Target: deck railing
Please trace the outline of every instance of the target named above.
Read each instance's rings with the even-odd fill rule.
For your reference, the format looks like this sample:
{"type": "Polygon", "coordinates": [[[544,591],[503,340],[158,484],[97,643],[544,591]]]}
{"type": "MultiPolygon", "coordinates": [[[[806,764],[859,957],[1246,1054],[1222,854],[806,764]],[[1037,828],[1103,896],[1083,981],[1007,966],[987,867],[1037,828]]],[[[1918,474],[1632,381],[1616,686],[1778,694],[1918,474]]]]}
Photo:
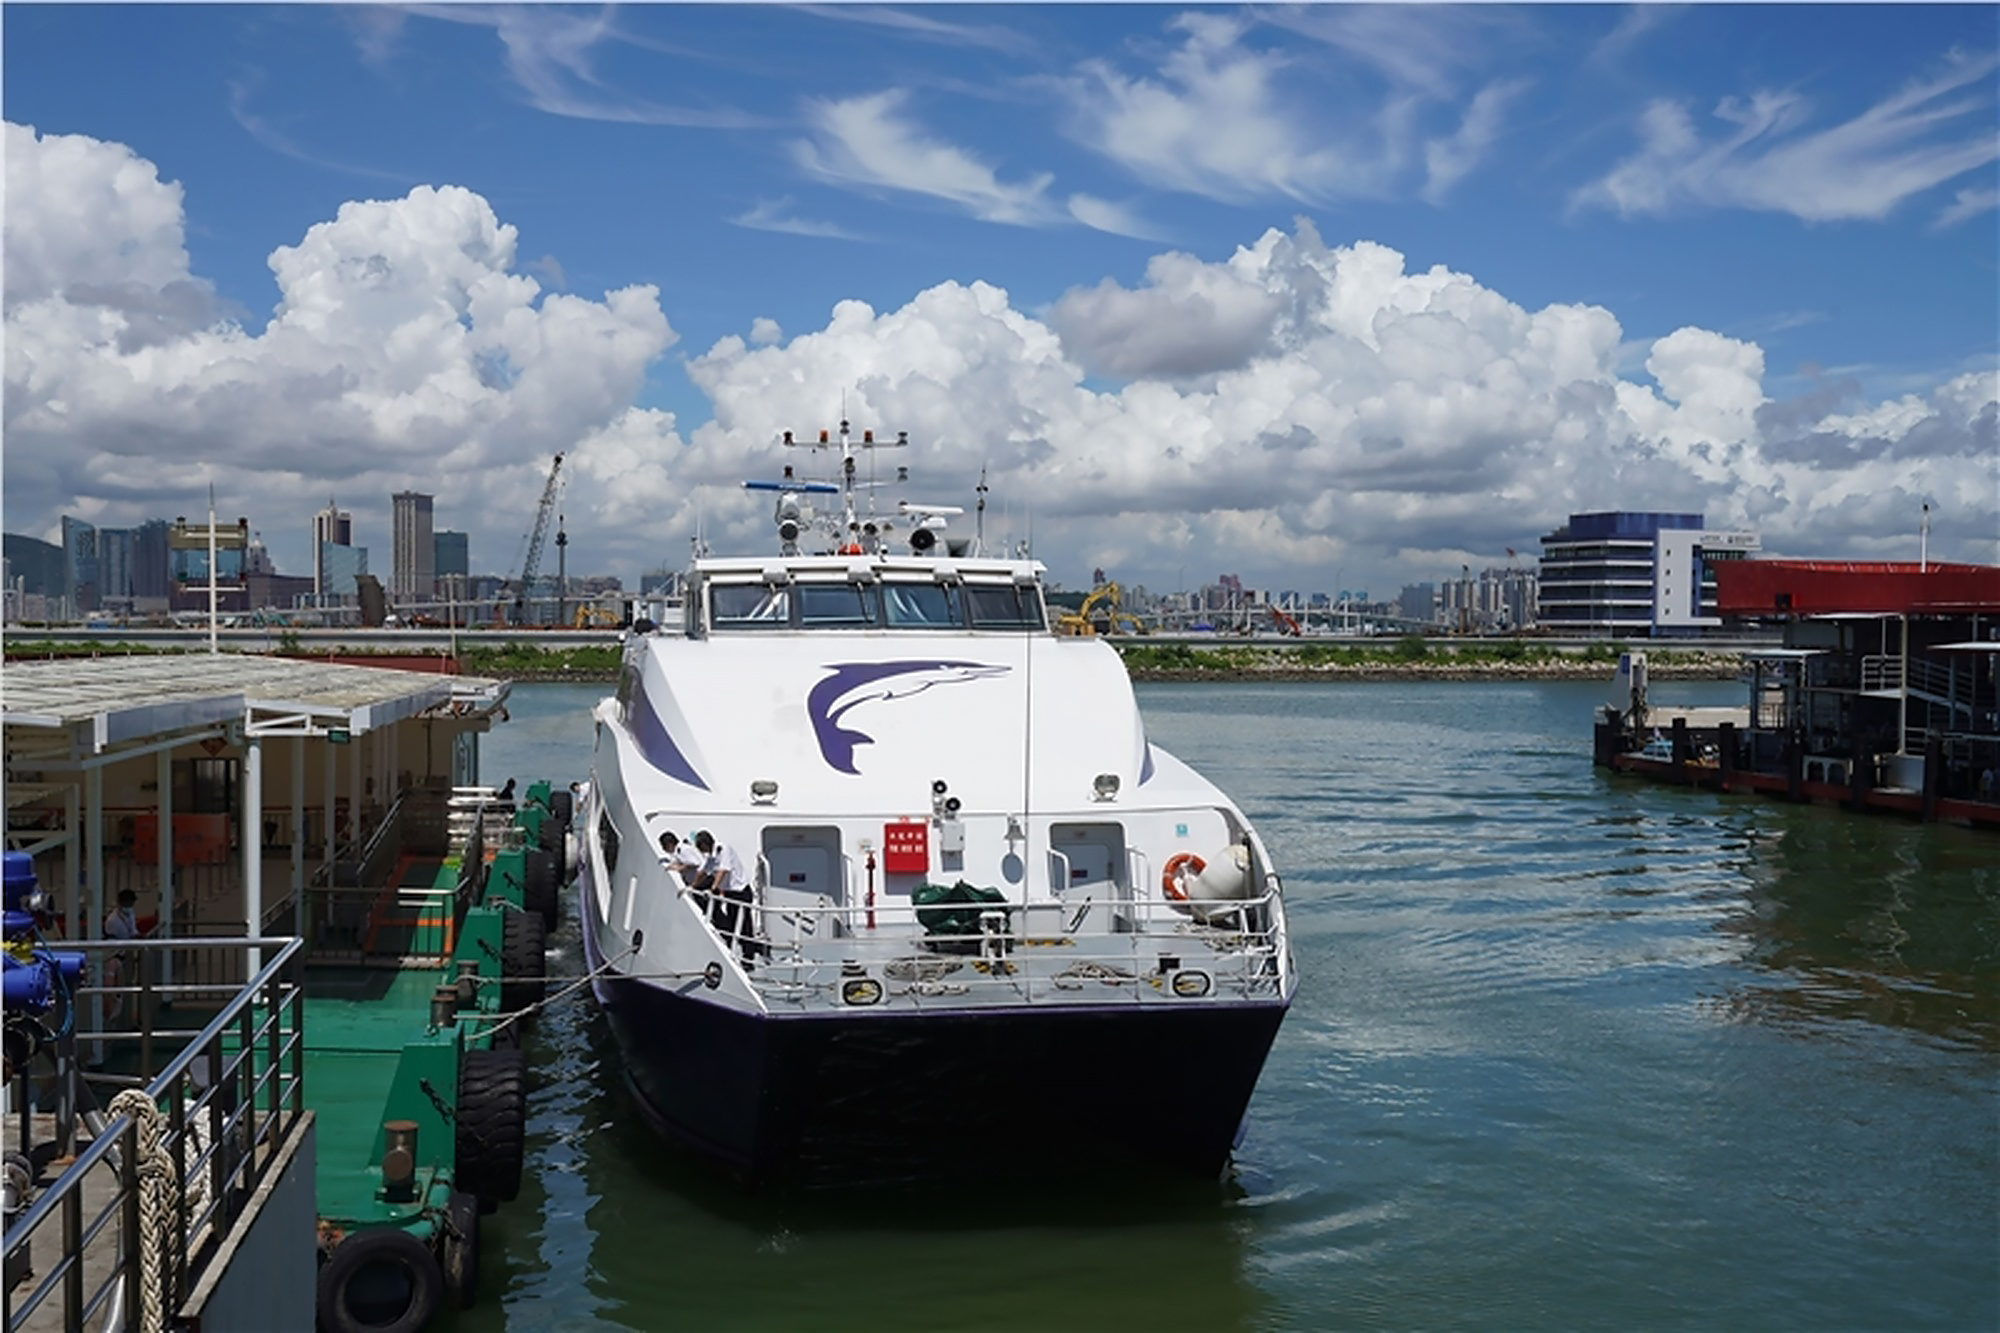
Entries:
{"type": "MultiPolygon", "coordinates": [[[[199,1031],[157,1028],[71,1033],[55,1044],[55,1077],[42,1083],[56,1098],[54,1134],[58,1152],[74,1151],[80,1127],[91,1131],[90,1142],[5,1230],[6,1271],[33,1260],[44,1266],[39,1282],[18,1298],[11,1284],[0,1295],[6,1329],[22,1328],[40,1310],[67,1330],[136,1328],[149,1301],[157,1300],[170,1315],[181,1308],[234,1225],[256,1198],[258,1187],[287,1159],[304,1115],[302,953],[298,939],[237,939],[192,943],[177,940],[95,941],[63,946],[96,955],[115,950],[130,956],[200,947],[269,958],[199,1031]],[[87,1084],[141,1087],[163,1122],[152,1145],[139,1115],[121,1114],[105,1120],[85,1110],[87,1084]],[[93,1047],[140,1052],[137,1075],[85,1074],[82,1051],[93,1047]],[[163,1168],[170,1180],[161,1217],[142,1202],[142,1181],[163,1168]],[[101,1205],[86,1201],[85,1186],[109,1173],[115,1183],[101,1205]],[[152,1050],[180,1048],[150,1080],[144,1074],[152,1050]],[[148,1266],[158,1275],[154,1290],[143,1284],[148,1266]]],[[[36,1079],[20,1073],[20,1149],[32,1155],[36,1079]]],[[[183,982],[157,991],[196,1003],[215,998],[213,984],[183,982]]],[[[90,988],[101,995],[141,999],[144,985],[90,988]]]]}
{"type": "Polygon", "coordinates": [[[1119,896],[1033,904],[956,902],[918,907],[901,898],[876,903],[874,928],[864,927],[862,909],[845,904],[760,901],[749,909],[757,931],[732,942],[708,920],[708,896],[691,888],[679,894],[720,948],[729,953],[751,987],[772,1003],[843,1003],[842,983],[866,976],[882,983],[884,1000],[914,1003],[1075,1003],[1086,990],[1094,1003],[1272,998],[1285,993],[1291,964],[1286,944],[1282,897],[1275,875],[1266,875],[1263,895],[1222,904],[1180,905],[1119,896]],[[963,912],[979,923],[976,930],[952,933],[928,929],[923,920],[938,912],[963,912]],[[740,949],[747,944],[757,957],[745,968],[740,949]],[[1175,986],[1174,977],[1183,972],[1204,974],[1175,986]],[[1088,919],[1110,928],[1077,928],[1088,919]]]}

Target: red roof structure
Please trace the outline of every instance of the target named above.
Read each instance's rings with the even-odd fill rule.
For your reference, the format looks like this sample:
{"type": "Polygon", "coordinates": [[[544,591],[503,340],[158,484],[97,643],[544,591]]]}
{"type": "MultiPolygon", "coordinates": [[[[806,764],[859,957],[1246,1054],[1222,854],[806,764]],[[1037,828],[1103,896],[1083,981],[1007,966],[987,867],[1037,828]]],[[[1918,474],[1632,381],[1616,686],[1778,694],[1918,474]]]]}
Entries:
{"type": "Polygon", "coordinates": [[[1942,563],[1773,560],[1716,561],[1717,613],[1726,616],[1760,617],[1847,614],[1912,615],[2000,614],[2000,566],[1942,563]]]}

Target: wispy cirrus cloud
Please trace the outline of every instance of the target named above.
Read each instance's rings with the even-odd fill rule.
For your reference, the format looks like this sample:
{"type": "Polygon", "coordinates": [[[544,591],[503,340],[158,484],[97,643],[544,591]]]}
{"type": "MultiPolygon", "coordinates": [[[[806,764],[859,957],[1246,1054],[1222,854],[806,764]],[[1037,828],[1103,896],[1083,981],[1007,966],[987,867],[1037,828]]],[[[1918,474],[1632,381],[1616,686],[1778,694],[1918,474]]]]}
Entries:
{"type": "Polygon", "coordinates": [[[2000,189],[1988,188],[1966,188],[1958,191],[1952,203],[1945,208],[1931,226],[1931,231],[1941,231],[1957,225],[1979,214],[1993,211],[2000,206],[2000,189]]]}
{"type": "Polygon", "coordinates": [[[1434,100],[1448,101],[1494,61],[1495,50],[1525,25],[1520,15],[1497,6],[1461,5],[1306,5],[1261,14],[1271,25],[1305,36],[1380,74],[1391,85],[1434,100]]]}
{"type": "Polygon", "coordinates": [[[1162,229],[1148,222],[1126,205],[1081,193],[1070,195],[1067,210],[1075,220],[1092,229],[1134,239],[1154,241],[1167,239],[1162,229]]]}
{"type": "Polygon", "coordinates": [[[258,143],[276,153],[313,166],[361,178],[394,182],[406,187],[417,180],[409,173],[367,166],[337,159],[300,143],[289,131],[253,108],[253,103],[262,85],[262,76],[250,75],[232,82],[229,88],[229,106],[231,115],[238,125],[258,143]]]}
{"type": "Polygon", "coordinates": [[[1487,85],[1474,96],[1457,131],[1451,136],[1429,140],[1425,150],[1427,177],[1421,193],[1426,202],[1441,204],[1458,182],[1478,167],[1500,136],[1508,107],[1529,87],[1529,81],[1521,78],[1487,85]]]}
{"type": "Polygon", "coordinates": [[[1020,225],[1050,225],[1066,216],[1047,199],[1053,176],[1044,172],[1014,183],[1003,180],[994,169],[965,149],[932,136],[905,112],[908,96],[904,90],[891,90],[854,98],[810,101],[805,110],[814,137],[793,143],[793,158],[803,170],[822,180],[844,186],[882,189],[943,200],[984,221],[1020,225]]]}
{"type": "Polygon", "coordinates": [[[1604,68],[1612,68],[1621,65],[1629,55],[1642,47],[1644,38],[1678,19],[1685,12],[1686,6],[1677,4],[1648,3],[1630,5],[1623,11],[1617,24],[1597,42],[1586,58],[1586,63],[1604,68]]]}
{"type": "Polygon", "coordinates": [[[564,7],[457,5],[413,6],[411,13],[438,20],[493,29],[503,46],[506,69],[531,105],[546,113],[575,119],[712,129],[769,128],[774,120],[729,106],[693,107],[664,104],[609,85],[597,75],[594,57],[599,46],[614,42],[658,50],[659,43],[632,38],[619,27],[612,6],[589,10],[564,7]]]}
{"type": "Polygon", "coordinates": [[[793,201],[789,196],[774,200],[759,200],[750,210],[729,219],[732,224],[752,230],[842,240],[864,240],[868,238],[836,224],[797,217],[792,211],[793,201]]]}
{"type": "Polygon", "coordinates": [[[1070,100],[1076,137],[1150,185],[1231,201],[1275,195],[1308,201],[1379,192],[1385,183],[1380,163],[1339,145],[1329,127],[1318,125],[1308,102],[1288,97],[1280,78],[1290,56],[1251,49],[1242,43],[1245,21],[1211,14],[1187,14],[1174,21],[1186,39],[1163,60],[1156,77],[1128,76],[1103,59],[1087,62],[1063,86],[1070,100]]]}
{"type": "Polygon", "coordinates": [[[1994,97],[1984,81],[1997,65],[1992,53],[1974,56],[1953,52],[1941,73],[1912,83],[1847,121],[1817,131],[1808,128],[1814,108],[1797,93],[1764,91],[1720,101],[1712,115],[1732,128],[1713,139],[1705,138],[1684,104],[1668,100],[1652,101],[1640,116],[1641,150],[1571,196],[1570,209],[1604,208],[1624,217],[1656,216],[1703,208],[1738,208],[1789,213],[1808,221],[1884,218],[1906,199],[1994,161],[2000,153],[1991,125],[1994,97]]]}
{"type": "Polygon", "coordinates": [[[1269,11],[1185,14],[1173,20],[1182,40],[1144,73],[1127,73],[1103,58],[1084,63],[1060,85],[1069,104],[1072,136],[1148,184],[1231,203],[1278,198],[1314,203],[1390,198],[1413,189],[1435,204],[1491,156],[1529,79],[1484,82],[1467,100],[1465,91],[1521,25],[1514,16],[1469,9],[1420,6],[1309,6],[1269,11]],[[1311,38],[1311,44],[1260,43],[1260,28],[1311,38]],[[1443,131],[1441,121],[1455,114],[1457,125],[1443,131]]]}
{"type": "Polygon", "coordinates": [[[889,29],[901,36],[950,46],[983,48],[1019,54],[1032,51],[1034,42],[1016,30],[989,24],[970,24],[947,22],[936,16],[950,11],[946,9],[931,9],[921,12],[867,4],[801,5],[798,10],[825,19],[889,29]]]}

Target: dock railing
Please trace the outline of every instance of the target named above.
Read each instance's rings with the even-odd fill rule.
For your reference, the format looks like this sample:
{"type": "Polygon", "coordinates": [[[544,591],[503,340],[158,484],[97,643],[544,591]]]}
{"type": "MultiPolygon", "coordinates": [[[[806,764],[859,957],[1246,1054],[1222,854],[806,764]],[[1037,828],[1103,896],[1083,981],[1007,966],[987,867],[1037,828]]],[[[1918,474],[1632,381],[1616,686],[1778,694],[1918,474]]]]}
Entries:
{"type": "MultiPolygon", "coordinates": [[[[118,1329],[143,1326],[142,1313],[178,1312],[266,1181],[287,1159],[305,1120],[302,949],[298,939],[130,940],[65,945],[95,954],[115,949],[133,956],[172,949],[209,948],[268,958],[197,1032],[155,1028],[66,1034],[53,1046],[55,1075],[42,1086],[55,1097],[54,1138],[58,1153],[73,1152],[82,1128],[91,1140],[5,1230],[6,1271],[10,1278],[44,1254],[57,1257],[18,1301],[12,1281],[0,1293],[5,1328],[118,1329]],[[93,1047],[168,1049],[183,1042],[155,1076],[85,1073],[83,1052],[93,1047]],[[106,1119],[86,1109],[86,1083],[144,1088],[142,1102],[106,1119]]],[[[18,1079],[20,1150],[35,1157],[36,1083],[24,1069],[18,1079]]],[[[212,984],[186,982],[157,989],[176,995],[215,990],[212,984]]],[[[140,996],[145,985],[95,988],[102,994],[140,996]]]]}

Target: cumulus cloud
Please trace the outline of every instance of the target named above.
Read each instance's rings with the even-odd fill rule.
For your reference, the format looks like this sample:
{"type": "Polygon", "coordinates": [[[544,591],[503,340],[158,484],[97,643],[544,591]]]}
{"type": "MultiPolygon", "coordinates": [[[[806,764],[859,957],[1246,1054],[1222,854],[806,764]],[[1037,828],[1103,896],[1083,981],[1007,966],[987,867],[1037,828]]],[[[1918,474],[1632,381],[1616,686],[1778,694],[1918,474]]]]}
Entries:
{"type": "Polygon", "coordinates": [[[471,530],[475,564],[498,571],[517,555],[554,451],[567,453],[565,511],[600,563],[626,574],[680,561],[697,533],[718,550],[768,550],[768,507],[739,488],[744,478],[825,466],[778,443],[784,429],[807,439],[843,411],[859,427],[909,431],[910,446],[873,464],[911,468],[911,498],[963,503],[984,469],[993,487],[988,538],[1027,537],[1062,579],[1102,566],[1127,583],[1225,571],[1288,587],[1432,577],[1527,547],[1573,512],[1611,507],[1703,511],[1713,524],[1757,527],[1772,552],[1896,555],[1924,502],[1934,506],[1933,555],[2000,560],[1994,471],[2000,376],[1987,369],[1879,404],[1839,380],[1774,401],[1758,344],[1690,326],[1653,340],[1628,364],[1619,319],[1599,305],[1525,306],[1444,265],[1413,272],[1398,251],[1364,239],[1329,245],[1305,219],[1216,259],[1159,254],[1138,284],[1077,287],[1036,317],[986,281],[941,282],[889,310],[842,300],[821,327],[790,334],[762,318],[686,363],[713,416],[690,427],[638,402],[647,372],[675,340],[653,288],[629,287],[593,300],[546,292],[517,268],[516,235],[478,195],[448,185],[350,205],[270,255],[279,301],[257,337],[215,312],[187,261],[179,189],[122,147],[7,127],[6,498],[8,530],[47,534],[63,511],[117,524],[196,508],[211,480],[226,511],[250,514],[285,569],[303,568],[305,516],[334,494],[386,556],[388,495],[406,487],[438,495],[438,525],[471,530]]]}
{"type": "MultiPolygon", "coordinates": [[[[692,363],[692,375],[715,404],[716,421],[693,432],[690,452],[712,473],[739,454],[776,467],[770,443],[782,429],[827,418],[833,385],[847,386],[849,416],[911,430],[919,480],[965,491],[986,463],[1002,493],[1033,501],[1039,547],[1062,570],[1123,569],[1127,579],[1174,570],[1448,569],[1526,545],[1576,511],[1617,507],[1703,511],[1712,523],[1757,526],[1774,549],[1826,553],[1896,538],[1923,495],[1949,498],[1968,540],[1961,557],[1991,559],[2000,521],[1992,489],[1993,377],[1957,379],[1930,396],[1843,417],[1838,395],[1786,417],[1766,399],[1762,349],[1704,329],[1682,328],[1650,344],[1643,379],[1620,374],[1620,324],[1600,306],[1555,305],[1531,311],[1443,266],[1412,274],[1396,251],[1368,242],[1328,247],[1304,221],[1212,264],[1178,253],[1157,258],[1136,290],[1108,283],[1066,294],[1041,323],[1013,308],[1004,291],[980,284],[936,286],[894,312],[844,302],[824,329],[759,349],[728,339],[692,363]],[[1115,388],[1091,388],[1093,374],[1124,381],[1115,388]]],[[[740,537],[762,538],[760,516],[746,503],[734,511],[740,537]]]]}
{"type": "MultiPolygon", "coordinates": [[[[305,516],[332,492],[356,511],[368,543],[366,512],[402,488],[438,494],[440,527],[530,513],[550,456],[627,415],[649,365],[675,338],[651,287],[627,287],[596,301],[548,293],[514,269],[516,236],[480,197],[458,187],[418,188],[401,199],[354,202],[269,258],[281,299],[263,332],[253,337],[201,299],[208,289],[188,272],[179,190],[124,147],[7,124],[6,503],[10,530],[47,532],[60,514],[96,505],[107,522],[133,522],[190,506],[211,481],[226,508],[295,516],[299,532],[267,531],[274,556],[302,568],[305,516]]],[[[475,557],[503,563],[497,538],[475,557]]],[[[386,547],[386,521],[372,539],[386,547]]]]}
{"type": "MultiPolygon", "coordinates": [[[[1640,150],[1571,197],[1573,208],[1603,207],[1626,217],[1667,214],[1678,210],[1733,207],[1789,213],[1806,220],[1881,219],[1906,199],[1994,161],[2000,154],[1991,126],[1994,101],[1986,81],[1997,63],[1993,55],[1953,55],[1940,73],[1914,82],[1849,120],[1812,130],[1813,107],[1798,93],[1770,91],[1722,99],[1712,114],[1728,128],[1707,139],[1684,104],[1669,100],[1652,101],[1640,116],[1640,150]]],[[[1963,206],[1976,206],[1976,195],[1960,195],[1963,206]]]]}
{"type": "Polygon", "coordinates": [[[1146,286],[1130,291],[1107,279],[1096,288],[1071,290],[1049,311],[1049,321],[1080,361],[1094,371],[1126,378],[1160,377],[1183,378],[1239,367],[1269,347],[1285,297],[1263,278],[1244,251],[1237,255],[1243,267],[1209,265],[1181,252],[1158,255],[1148,263],[1146,286]]]}

